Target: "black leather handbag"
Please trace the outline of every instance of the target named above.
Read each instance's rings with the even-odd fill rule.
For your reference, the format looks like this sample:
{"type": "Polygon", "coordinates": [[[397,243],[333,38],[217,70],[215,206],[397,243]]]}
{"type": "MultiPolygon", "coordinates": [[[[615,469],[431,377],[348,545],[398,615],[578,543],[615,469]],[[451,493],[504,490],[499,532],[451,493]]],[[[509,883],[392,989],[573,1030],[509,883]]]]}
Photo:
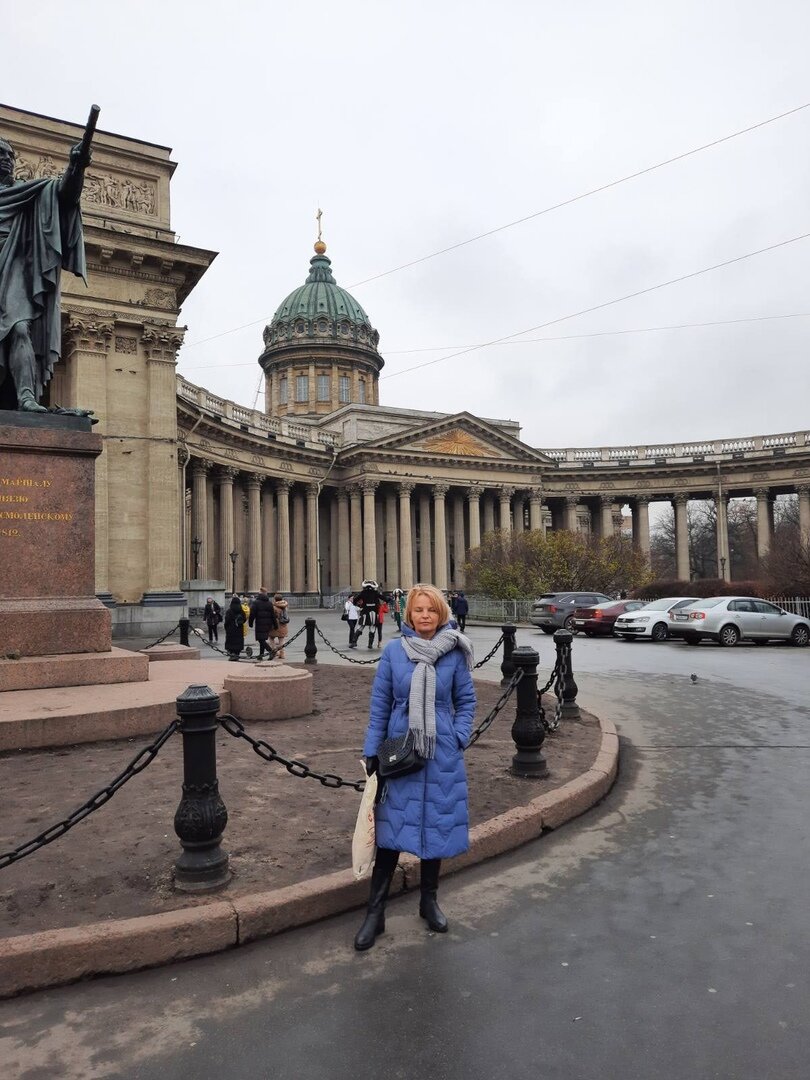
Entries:
{"type": "Polygon", "coordinates": [[[380,746],[377,753],[378,759],[378,772],[381,779],[386,780],[392,779],[421,770],[424,766],[424,761],[415,751],[413,734],[409,731],[405,735],[386,739],[380,746]]]}

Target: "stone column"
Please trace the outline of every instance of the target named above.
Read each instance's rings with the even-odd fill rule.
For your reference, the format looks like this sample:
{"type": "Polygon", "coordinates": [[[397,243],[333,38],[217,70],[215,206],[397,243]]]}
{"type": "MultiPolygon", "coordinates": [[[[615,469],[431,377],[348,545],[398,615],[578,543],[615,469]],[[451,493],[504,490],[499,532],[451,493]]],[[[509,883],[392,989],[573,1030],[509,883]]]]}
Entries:
{"type": "Polygon", "coordinates": [[[366,479],[362,482],[363,500],[363,580],[378,580],[377,569],[375,498],[375,493],[378,486],[378,481],[366,479]]]}
{"type": "Polygon", "coordinates": [[[514,497],[512,503],[512,512],[513,528],[516,533],[522,533],[525,529],[525,493],[519,490],[514,497]]]}
{"type": "Polygon", "coordinates": [[[799,524],[801,541],[806,544],[810,544],[810,485],[805,484],[797,485],[797,489],[799,512],[799,524]]]}
{"type": "Polygon", "coordinates": [[[676,561],[676,575],[678,580],[687,581],[691,580],[689,543],[688,524],[688,496],[684,494],[675,495],[674,503],[675,511],[676,561]]]}
{"type": "Polygon", "coordinates": [[[641,496],[634,500],[632,508],[632,518],[633,540],[640,552],[649,560],[650,553],[649,497],[641,496]]]}
{"type": "Polygon", "coordinates": [[[565,495],[564,528],[569,531],[574,532],[578,531],[578,516],[579,496],[575,495],[565,495]]]}
{"type": "Polygon", "coordinates": [[[251,592],[257,592],[262,585],[262,568],[261,517],[260,513],[262,474],[250,474],[247,478],[246,483],[248,502],[247,559],[247,589],[251,592]]]}
{"type": "Polygon", "coordinates": [[[296,593],[306,592],[305,566],[306,542],[304,493],[297,485],[292,493],[292,533],[291,537],[292,577],[292,591],[296,593]]]}
{"type": "Polygon", "coordinates": [[[484,535],[495,531],[495,500],[493,495],[485,493],[483,499],[483,507],[482,511],[483,517],[483,531],[484,535]]]}
{"type": "Polygon", "coordinates": [[[311,483],[306,485],[306,591],[313,593],[319,593],[319,571],[318,560],[320,556],[318,528],[318,499],[319,491],[317,483],[311,483]]]}
{"type": "Polygon", "coordinates": [[[265,587],[274,592],[279,589],[276,543],[277,531],[277,523],[273,506],[273,492],[265,482],[261,496],[262,567],[265,587]]]}
{"type": "Polygon", "coordinates": [[[600,513],[600,524],[599,535],[606,538],[613,535],[613,497],[606,495],[599,495],[600,513]]]}
{"type": "Polygon", "coordinates": [[[349,493],[342,489],[337,492],[338,521],[337,540],[338,553],[337,588],[341,589],[349,587],[355,588],[359,587],[359,583],[354,581],[352,577],[351,552],[351,540],[349,510],[349,493]]]}
{"type": "Polygon", "coordinates": [[[414,583],[413,552],[411,530],[411,494],[415,486],[413,482],[401,482],[399,486],[399,509],[400,557],[400,575],[399,586],[404,589],[409,589],[414,583]]]}
{"type": "Polygon", "coordinates": [[[177,554],[176,519],[173,511],[177,501],[177,474],[175,466],[174,444],[177,438],[176,354],[182,343],[184,333],[182,329],[146,326],[141,336],[141,344],[145,351],[147,371],[147,515],[147,578],[143,599],[159,602],[158,597],[183,600],[179,590],[180,569],[177,554]]]}
{"type": "Polygon", "coordinates": [[[722,494],[715,497],[716,519],[717,572],[720,579],[727,581],[731,581],[730,553],[728,531],[728,506],[730,499],[728,495],[722,494]]]}
{"type": "Polygon", "coordinates": [[[207,479],[210,468],[210,462],[199,459],[193,459],[192,466],[192,539],[196,537],[202,541],[198,561],[198,574],[200,579],[205,579],[209,576],[208,565],[209,556],[207,539],[208,535],[208,506],[207,479]]]}
{"type": "Polygon", "coordinates": [[[433,485],[433,496],[435,531],[435,561],[433,583],[440,589],[448,589],[447,560],[447,547],[445,498],[450,486],[442,483],[433,485]]]}
{"type": "Polygon", "coordinates": [[[430,583],[434,581],[434,572],[432,552],[432,539],[430,506],[431,502],[429,493],[422,493],[419,498],[419,577],[421,582],[430,583]]]}
{"type": "Polygon", "coordinates": [[[278,539],[277,547],[278,555],[278,565],[277,570],[278,590],[284,593],[291,592],[290,516],[289,501],[292,481],[285,479],[276,480],[278,539]]]}
{"type": "Polygon", "coordinates": [[[515,492],[515,488],[511,486],[504,486],[499,490],[500,512],[500,529],[504,532],[512,532],[511,509],[511,499],[515,492]]]}
{"type": "Polygon", "coordinates": [[[329,492],[328,504],[329,508],[329,540],[330,572],[329,585],[331,593],[337,592],[340,587],[339,568],[339,540],[340,530],[338,514],[338,504],[335,489],[331,488],[329,492]]]}
{"type": "Polygon", "coordinates": [[[186,557],[187,543],[188,539],[186,525],[186,487],[185,468],[190,456],[185,445],[178,445],[177,452],[178,478],[179,540],[178,546],[180,565],[180,577],[182,581],[188,580],[189,574],[188,561],[186,557]]]}
{"type": "Polygon", "coordinates": [[[531,531],[543,530],[542,513],[542,506],[543,494],[541,488],[532,488],[529,492],[529,504],[530,518],[529,525],[531,531]]]}
{"type": "Polygon", "coordinates": [[[351,561],[350,588],[359,590],[363,577],[363,536],[361,490],[359,486],[354,485],[349,489],[351,525],[351,561]]]}
{"type": "Polygon", "coordinates": [[[397,518],[397,496],[395,490],[391,489],[386,491],[385,498],[385,553],[386,557],[385,578],[389,588],[398,587],[400,574],[399,563],[397,518]]]}
{"type": "Polygon", "coordinates": [[[473,485],[467,490],[467,494],[469,518],[469,541],[470,549],[474,549],[480,547],[481,541],[481,519],[480,502],[483,492],[483,488],[477,485],[473,485]]]}
{"type": "Polygon", "coordinates": [[[454,565],[453,588],[462,589],[465,585],[465,574],[463,568],[466,556],[464,517],[464,506],[465,500],[463,494],[455,494],[452,500],[453,514],[453,535],[454,565]]]}
{"type": "Polygon", "coordinates": [[[228,553],[234,549],[233,488],[233,482],[237,474],[237,469],[230,467],[222,467],[215,472],[215,479],[218,488],[220,508],[219,519],[219,564],[215,571],[213,563],[209,570],[226,583],[226,588],[231,588],[231,565],[228,553]]]}
{"type": "Polygon", "coordinates": [[[772,538],[772,506],[769,488],[757,488],[754,493],[757,500],[757,553],[759,558],[764,558],[770,549],[772,538]]]}

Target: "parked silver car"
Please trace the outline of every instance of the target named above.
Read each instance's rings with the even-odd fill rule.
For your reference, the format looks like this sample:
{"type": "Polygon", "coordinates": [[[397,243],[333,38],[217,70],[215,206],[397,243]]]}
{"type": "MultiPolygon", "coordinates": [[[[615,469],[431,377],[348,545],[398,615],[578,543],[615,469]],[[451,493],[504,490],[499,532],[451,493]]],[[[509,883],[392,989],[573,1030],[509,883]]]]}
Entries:
{"type": "Polygon", "coordinates": [[[657,642],[666,640],[670,635],[671,622],[674,612],[698,601],[697,597],[664,597],[650,602],[638,610],[620,615],[616,620],[613,630],[613,634],[626,640],[634,638],[648,638],[657,642]]]}
{"type": "Polygon", "coordinates": [[[530,622],[547,634],[553,634],[556,629],[564,628],[576,633],[578,628],[574,624],[574,610],[579,607],[591,606],[611,602],[612,598],[597,592],[573,592],[564,592],[546,593],[534,601],[530,614],[530,622]]]}
{"type": "Polygon", "coordinates": [[[749,639],[761,644],[771,640],[787,640],[797,646],[806,646],[810,640],[810,622],[804,617],[793,615],[766,601],[750,597],[723,597],[700,599],[688,607],[673,613],[670,637],[684,639],[688,644],[696,645],[704,638],[716,641],[723,646],[734,646],[742,639],[749,639]]]}

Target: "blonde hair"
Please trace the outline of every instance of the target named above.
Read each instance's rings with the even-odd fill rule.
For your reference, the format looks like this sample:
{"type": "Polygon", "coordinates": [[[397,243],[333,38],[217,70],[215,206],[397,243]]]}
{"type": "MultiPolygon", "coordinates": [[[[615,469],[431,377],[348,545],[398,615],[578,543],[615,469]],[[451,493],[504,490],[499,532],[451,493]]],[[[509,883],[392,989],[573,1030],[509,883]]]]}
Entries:
{"type": "Polygon", "coordinates": [[[451,613],[448,603],[438,588],[431,584],[417,583],[408,592],[404,613],[404,622],[413,628],[412,617],[412,611],[418,595],[423,594],[428,598],[431,608],[439,614],[439,627],[445,625],[451,618],[451,613]]]}

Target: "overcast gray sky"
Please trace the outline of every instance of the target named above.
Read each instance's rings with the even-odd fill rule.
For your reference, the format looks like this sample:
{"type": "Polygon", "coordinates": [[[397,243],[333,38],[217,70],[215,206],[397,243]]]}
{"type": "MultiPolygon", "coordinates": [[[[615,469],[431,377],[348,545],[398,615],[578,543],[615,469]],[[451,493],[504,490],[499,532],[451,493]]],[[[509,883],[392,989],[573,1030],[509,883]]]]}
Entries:
{"type": "Polygon", "coordinates": [[[518,419],[526,441],[537,446],[600,445],[749,435],[808,428],[810,329],[810,316],[810,238],[669,287],[417,370],[406,370],[475,345],[510,335],[810,232],[810,108],[665,167],[396,273],[355,284],[809,102],[810,5],[804,0],[682,0],[678,5],[629,0],[559,3],[546,0],[274,3],[153,2],[124,5],[80,1],[17,7],[5,35],[3,99],[9,104],[80,123],[98,101],[103,129],[170,146],[179,165],[172,184],[172,220],[183,242],[221,252],[180,314],[189,330],[178,369],[192,381],[246,405],[256,400],[263,324],[308,272],[319,204],[335,277],[361,301],[382,339],[382,404],[518,419]],[[613,332],[708,322],[724,325],[617,334],[613,332]]]}

